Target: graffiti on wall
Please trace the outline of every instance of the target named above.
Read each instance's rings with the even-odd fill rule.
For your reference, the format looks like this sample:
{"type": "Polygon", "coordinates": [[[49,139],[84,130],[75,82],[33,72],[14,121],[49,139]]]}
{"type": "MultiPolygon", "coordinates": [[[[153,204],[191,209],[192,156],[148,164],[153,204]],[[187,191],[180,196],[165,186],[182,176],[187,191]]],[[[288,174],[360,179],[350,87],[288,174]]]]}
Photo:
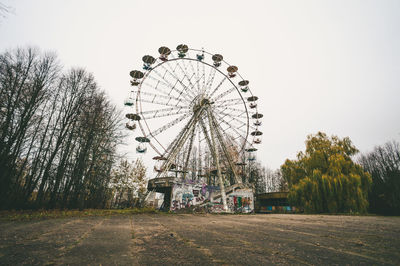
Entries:
{"type": "MultiPolygon", "coordinates": [[[[251,189],[239,189],[227,195],[227,201],[228,209],[230,212],[239,213],[250,213],[254,211],[254,202],[253,193],[251,189]]],[[[220,208],[219,207],[215,210],[212,211],[214,212],[218,212],[220,208]]]]}
{"type": "MultiPolygon", "coordinates": [[[[186,208],[204,203],[206,199],[211,201],[207,204],[210,212],[224,212],[221,196],[215,200],[211,200],[214,194],[219,192],[219,187],[212,186],[208,186],[205,184],[190,184],[180,183],[173,185],[171,203],[171,210],[173,211],[186,208]]],[[[252,189],[238,189],[228,194],[227,199],[228,211],[238,213],[249,213],[254,211],[254,201],[252,189]]]]}
{"type": "Polygon", "coordinates": [[[173,188],[172,193],[171,210],[178,210],[184,208],[188,208],[192,206],[201,204],[209,196],[205,185],[199,184],[175,184],[173,188]]]}

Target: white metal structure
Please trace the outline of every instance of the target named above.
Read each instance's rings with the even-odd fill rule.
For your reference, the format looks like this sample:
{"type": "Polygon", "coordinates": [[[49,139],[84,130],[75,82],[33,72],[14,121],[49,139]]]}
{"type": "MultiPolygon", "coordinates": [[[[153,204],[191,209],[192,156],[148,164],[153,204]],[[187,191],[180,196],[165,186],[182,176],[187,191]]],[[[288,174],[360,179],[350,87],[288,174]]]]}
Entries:
{"type": "Polygon", "coordinates": [[[126,115],[129,121],[127,125],[128,129],[134,130],[137,122],[143,136],[135,138],[139,143],[136,150],[140,153],[146,152],[147,144],[151,146],[158,155],[152,158],[158,162],[155,167],[156,177],[165,177],[174,175],[177,179],[190,182],[214,174],[214,182],[219,184],[224,209],[227,209],[225,187],[245,182],[244,174],[241,168],[244,164],[243,157],[253,161],[255,149],[254,145],[260,144],[262,134],[260,130],[262,114],[258,113],[258,97],[253,95],[249,87],[249,81],[245,80],[238,72],[238,67],[227,63],[220,54],[214,54],[198,49],[189,49],[187,45],[180,44],[174,51],[164,46],[159,48],[157,57],[147,55],[143,57],[143,71],[136,70],[129,72],[132,78],[131,83],[133,89],[125,103],[133,112],[126,115]]]}

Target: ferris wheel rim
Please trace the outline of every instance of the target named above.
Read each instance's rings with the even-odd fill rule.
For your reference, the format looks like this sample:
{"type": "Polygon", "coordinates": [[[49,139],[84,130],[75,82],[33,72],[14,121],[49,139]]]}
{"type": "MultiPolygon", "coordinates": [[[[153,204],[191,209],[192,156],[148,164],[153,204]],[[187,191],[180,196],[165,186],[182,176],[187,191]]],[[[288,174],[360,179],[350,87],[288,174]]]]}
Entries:
{"type": "MultiPolygon", "coordinates": [[[[246,98],[242,94],[239,89],[237,85],[228,75],[223,72],[217,67],[201,60],[196,59],[187,57],[181,58],[177,57],[177,58],[168,59],[167,61],[162,61],[145,72],[145,74],[140,83],[138,87],[138,92],[136,98],[136,109],[138,114],[141,114],[143,109],[141,96],[142,88],[144,82],[152,72],[155,68],[156,69],[169,62],[179,61],[184,60],[201,63],[206,66],[207,66],[216,71],[225,78],[229,80],[230,84],[234,87],[236,91],[239,95],[245,110],[246,116],[246,132],[245,136],[242,136],[244,140],[239,152],[242,153],[245,149],[247,145],[252,144],[247,140],[249,139],[250,125],[250,120],[249,111],[246,102],[246,98]]],[[[167,151],[163,144],[159,141],[157,137],[152,135],[152,131],[145,118],[143,117],[142,121],[138,121],[142,132],[146,136],[150,136],[159,144],[163,151],[162,153],[151,141],[150,145],[160,156],[164,155],[167,151]],[[143,123],[148,131],[147,133],[142,124],[143,123]]],[[[189,51],[198,51],[212,55],[212,54],[203,50],[193,49],[189,49],[189,51]]],[[[239,77],[243,80],[243,79],[239,73],[237,73],[239,77]]],[[[225,60],[221,60],[226,64],[229,65],[225,60]]],[[[251,91],[249,90],[250,95],[253,95],[251,91]]],[[[178,50],[172,50],[171,53],[178,50]]],[[[238,133],[239,137],[242,135],[238,133]]]]}
{"type": "MultiPolygon", "coordinates": [[[[216,125],[223,134],[225,140],[232,147],[240,147],[239,154],[244,154],[247,149],[262,142],[258,135],[250,134],[258,130],[262,123],[259,119],[263,116],[258,111],[257,97],[253,95],[252,90],[247,86],[249,82],[242,77],[237,67],[228,63],[222,55],[211,53],[202,49],[189,48],[185,45],[186,51],[172,50],[167,47],[159,47],[160,56],[153,57],[148,55],[142,58],[144,63],[142,76],[133,75],[132,86],[136,86],[137,90],[131,90],[132,94],[137,94],[135,98],[131,96],[132,104],[136,97],[136,114],[141,115],[144,119],[137,122],[143,135],[154,140],[148,143],[155,152],[162,156],[168,154],[170,149],[174,148],[173,143],[180,138],[181,133],[175,134],[172,142],[164,146],[168,141],[164,132],[176,125],[183,125],[182,121],[193,118],[193,112],[192,107],[200,103],[195,101],[202,95],[207,95],[205,99],[213,99],[215,103],[221,103],[210,106],[216,125]],[[167,123],[161,120],[161,127],[155,126],[157,122],[149,123],[153,118],[178,115],[184,114],[179,120],[175,119],[167,123]],[[213,83],[216,72],[219,77],[223,77],[218,86],[213,83]],[[161,65],[165,70],[152,75],[153,70],[159,69],[161,65]],[[154,97],[151,102],[144,96],[144,104],[142,100],[143,95],[154,97]],[[160,52],[161,48],[168,49],[168,54],[160,52]],[[146,108],[144,113],[142,104],[146,107],[153,106],[153,110],[146,108]],[[221,63],[227,66],[226,72],[222,70],[221,63]],[[144,85],[149,86],[150,91],[143,90],[144,85]],[[227,84],[233,85],[233,88],[227,89],[227,84]],[[197,71],[195,70],[196,66],[190,62],[197,62],[197,71]],[[162,109],[161,105],[173,107],[162,109]],[[150,62],[145,57],[150,57],[154,60],[150,62]],[[240,104],[241,108],[239,109],[233,107],[240,104]],[[227,78],[229,82],[221,86],[227,78]],[[204,66],[209,70],[207,75],[204,66]],[[169,62],[177,62],[177,64],[169,64],[169,62]],[[160,82],[162,87],[157,88],[160,82]],[[173,90],[179,94],[171,93],[173,90]],[[248,100],[255,98],[254,102],[248,100]],[[237,91],[233,96],[232,91],[237,91]],[[214,59],[217,55],[219,60],[214,59]],[[186,65],[184,60],[189,61],[186,65]],[[201,69],[198,64],[202,63],[201,69]],[[213,97],[216,92],[222,92],[217,94],[213,97]],[[185,97],[181,98],[182,92],[185,97]],[[235,98],[236,93],[240,95],[235,98]],[[146,102],[152,104],[147,106],[146,102]],[[202,52],[196,54],[192,52],[202,52]],[[176,87],[179,81],[180,85],[176,87]],[[244,125],[246,130],[243,130],[244,125]]],[[[201,140],[201,132],[196,132],[200,145],[205,142],[205,134],[201,140]]],[[[127,104],[130,100],[126,100],[125,106],[132,106],[127,104]]],[[[210,120],[205,116],[205,121],[210,120]]]]}

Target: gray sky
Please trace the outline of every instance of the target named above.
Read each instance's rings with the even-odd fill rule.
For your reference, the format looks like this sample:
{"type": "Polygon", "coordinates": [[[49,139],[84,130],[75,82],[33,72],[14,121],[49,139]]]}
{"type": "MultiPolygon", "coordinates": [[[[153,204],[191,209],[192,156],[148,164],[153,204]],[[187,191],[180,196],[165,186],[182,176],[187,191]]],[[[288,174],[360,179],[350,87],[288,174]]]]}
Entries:
{"type": "MultiPolygon", "coordinates": [[[[146,54],[158,55],[157,48],[164,45],[174,49],[177,44],[185,43],[192,48],[203,48],[212,53],[221,53],[227,61],[238,66],[240,74],[250,81],[252,93],[260,97],[259,110],[264,114],[263,125],[264,137],[258,155],[264,165],[274,169],[279,167],[287,157],[293,159],[298,151],[303,150],[306,135],[321,131],[341,137],[349,136],[353,142],[362,152],[369,151],[375,146],[390,140],[400,140],[400,1],[320,1],[207,1],[116,1],[38,0],[34,1],[24,0],[8,1],[2,0],[3,4],[12,6],[16,11],[0,21],[0,50],[30,45],[57,52],[60,60],[66,67],[81,66],[94,74],[100,86],[107,92],[114,102],[122,106],[130,88],[129,70],[141,68],[141,57],[146,54]]],[[[132,151],[128,157],[135,158],[136,154],[132,151]]]]}

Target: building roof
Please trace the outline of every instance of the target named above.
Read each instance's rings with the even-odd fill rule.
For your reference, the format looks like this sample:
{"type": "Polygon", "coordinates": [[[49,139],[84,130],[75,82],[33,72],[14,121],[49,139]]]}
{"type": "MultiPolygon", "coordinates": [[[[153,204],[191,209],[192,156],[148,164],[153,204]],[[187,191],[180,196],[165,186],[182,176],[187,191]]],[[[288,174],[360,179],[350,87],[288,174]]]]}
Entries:
{"type": "Polygon", "coordinates": [[[286,199],[288,196],[288,192],[268,192],[270,193],[264,193],[256,195],[257,199],[278,199],[282,198],[286,199]]]}

